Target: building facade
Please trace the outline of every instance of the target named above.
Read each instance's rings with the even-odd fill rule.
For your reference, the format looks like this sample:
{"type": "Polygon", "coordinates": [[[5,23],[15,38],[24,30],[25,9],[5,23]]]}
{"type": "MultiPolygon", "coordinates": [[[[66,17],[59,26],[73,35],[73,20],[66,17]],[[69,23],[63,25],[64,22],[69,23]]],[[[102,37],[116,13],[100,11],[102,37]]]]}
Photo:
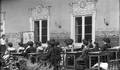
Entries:
{"type": "Polygon", "coordinates": [[[47,40],[52,39],[59,39],[63,40],[69,38],[73,39],[76,46],[80,46],[82,41],[82,39],[86,39],[96,41],[100,43],[101,46],[102,42],[102,39],[105,37],[109,37],[111,40],[112,46],[117,46],[119,43],[119,0],[114,0],[116,1],[110,0],[40,0],[40,5],[36,6],[36,7],[31,9],[30,26],[30,30],[33,31],[34,31],[34,37],[35,41],[42,41],[42,43],[46,43],[47,40]]]}

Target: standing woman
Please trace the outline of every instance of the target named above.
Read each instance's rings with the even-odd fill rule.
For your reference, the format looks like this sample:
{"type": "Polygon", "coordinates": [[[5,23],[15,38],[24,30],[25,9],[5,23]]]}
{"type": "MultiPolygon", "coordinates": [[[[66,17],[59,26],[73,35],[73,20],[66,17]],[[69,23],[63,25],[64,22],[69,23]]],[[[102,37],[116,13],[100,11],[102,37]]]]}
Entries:
{"type": "Polygon", "coordinates": [[[7,48],[6,45],[7,41],[5,35],[2,35],[1,39],[0,37],[0,52],[4,54],[7,48]]]}

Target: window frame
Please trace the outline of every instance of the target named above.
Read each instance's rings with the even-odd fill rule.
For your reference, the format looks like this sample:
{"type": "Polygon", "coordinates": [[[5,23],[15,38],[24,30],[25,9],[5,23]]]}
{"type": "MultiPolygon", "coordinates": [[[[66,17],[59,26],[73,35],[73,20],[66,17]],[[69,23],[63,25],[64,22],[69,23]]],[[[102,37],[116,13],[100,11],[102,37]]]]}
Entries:
{"type": "MultiPolygon", "coordinates": [[[[49,20],[50,22],[49,17],[46,19],[32,19],[31,17],[30,22],[30,31],[34,31],[34,21],[39,21],[39,41],[43,40],[42,39],[41,36],[42,38],[41,34],[42,35],[41,33],[42,29],[41,25],[42,27],[41,22],[43,20],[47,20],[47,40],[50,40],[50,38],[49,25],[49,23],[50,25],[49,20]]],[[[42,43],[43,46],[46,46],[46,43],[42,43]]]]}
{"type": "Polygon", "coordinates": [[[82,41],[81,43],[76,43],[75,41],[75,18],[78,17],[82,17],[82,39],[86,38],[85,37],[85,17],[88,16],[92,16],[92,41],[95,41],[95,23],[96,13],[92,13],[94,14],[90,14],[80,15],[71,15],[71,39],[73,39],[74,41],[74,45],[77,47],[82,45],[82,41]]]}
{"type": "Polygon", "coordinates": [[[39,31],[39,39],[42,43],[42,21],[45,20],[47,21],[47,40],[49,40],[48,37],[49,39],[48,32],[49,34],[48,24],[48,20],[46,19],[41,19],[43,20],[39,20],[40,27],[38,28],[40,28],[39,31]]]}
{"type": "MultiPolygon", "coordinates": [[[[40,21],[39,19],[40,25],[40,29],[39,40],[42,41],[42,20],[47,20],[47,40],[49,40],[49,19],[41,19],[40,21]]],[[[44,43],[43,42],[43,44],[44,44],[44,43]]]]}

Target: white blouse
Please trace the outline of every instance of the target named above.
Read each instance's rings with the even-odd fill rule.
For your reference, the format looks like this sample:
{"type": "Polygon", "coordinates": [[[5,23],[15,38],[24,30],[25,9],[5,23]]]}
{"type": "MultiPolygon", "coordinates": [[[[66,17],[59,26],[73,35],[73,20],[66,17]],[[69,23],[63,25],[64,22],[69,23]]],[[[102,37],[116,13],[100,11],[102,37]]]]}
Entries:
{"type": "Polygon", "coordinates": [[[6,39],[1,38],[0,40],[0,44],[3,45],[7,44],[6,43],[6,39]]]}

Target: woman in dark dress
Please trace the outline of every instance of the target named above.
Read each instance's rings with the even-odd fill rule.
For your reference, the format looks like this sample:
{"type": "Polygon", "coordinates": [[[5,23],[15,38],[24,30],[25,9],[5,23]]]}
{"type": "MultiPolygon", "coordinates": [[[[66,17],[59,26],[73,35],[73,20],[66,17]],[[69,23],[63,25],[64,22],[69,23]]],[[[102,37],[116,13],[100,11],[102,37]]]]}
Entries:
{"type": "Polygon", "coordinates": [[[94,47],[93,51],[99,51],[99,46],[98,42],[94,42],[94,47]]]}
{"type": "Polygon", "coordinates": [[[36,62],[36,57],[33,55],[29,57],[28,54],[29,53],[36,53],[36,48],[32,46],[35,44],[31,41],[28,41],[27,46],[28,44],[28,46],[24,52],[25,52],[24,55],[24,56],[28,58],[28,56],[33,64],[36,62]]]}
{"type": "Polygon", "coordinates": [[[108,38],[104,38],[103,41],[103,45],[100,49],[101,51],[105,51],[109,48],[111,48],[110,39],[108,38]]]}
{"type": "Polygon", "coordinates": [[[43,57],[44,59],[42,60],[45,60],[49,62],[53,67],[54,65],[54,70],[58,70],[58,66],[61,59],[61,55],[62,49],[59,47],[57,46],[59,45],[58,42],[57,42],[54,40],[50,40],[49,42],[48,40],[48,45],[47,52],[43,57]]]}
{"type": "Polygon", "coordinates": [[[27,47],[25,52],[28,53],[36,53],[36,48],[32,46],[35,44],[31,41],[30,41],[26,44],[28,45],[28,49],[27,47]]]}

